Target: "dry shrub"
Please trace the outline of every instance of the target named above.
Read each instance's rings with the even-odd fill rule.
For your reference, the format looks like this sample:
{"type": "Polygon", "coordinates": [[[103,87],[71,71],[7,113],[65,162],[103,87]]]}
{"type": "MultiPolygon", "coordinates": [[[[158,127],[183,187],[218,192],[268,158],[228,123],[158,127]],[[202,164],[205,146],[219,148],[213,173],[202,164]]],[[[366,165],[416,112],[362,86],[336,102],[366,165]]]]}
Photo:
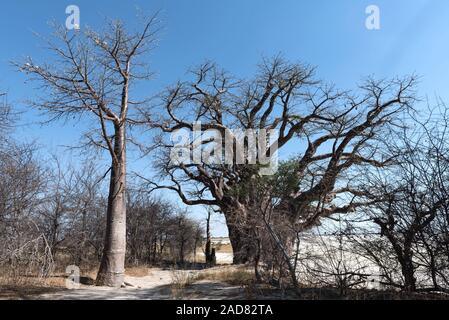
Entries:
{"type": "Polygon", "coordinates": [[[37,295],[54,292],[62,290],[65,290],[65,277],[61,276],[53,276],[44,278],[29,276],[24,276],[12,278],[6,275],[0,270],[2,275],[0,278],[0,299],[29,299],[37,295]]]}
{"type": "Polygon", "coordinates": [[[42,282],[52,274],[54,270],[54,263],[52,253],[44,236],[40,234],[37,238],[26,241],[18,247],[5,252],[0,261],[0,267],[2,270],[1,282],[6,285],[11,284],[19,285],[31,283],[35,283],[39,284],[42,282]]]}
{"type": "Polygon", "coordinates": [[[189,272],[187,272],[180,270],[173,270],[172,273],[172,287],[178,288],[179,289],[183,289],[189,285],[191,285],[194,281],[196,277],[189,272]]]}
{"type": "Polygon", "coordinates": [[[171,287],[172,297],[175,299],[181,299],[184,297],[184,293],[185,289],[195,281],[196,276],[189,272],[187,272],[180,270],[173,270],[172,273],[172,278],[171,287]]]}

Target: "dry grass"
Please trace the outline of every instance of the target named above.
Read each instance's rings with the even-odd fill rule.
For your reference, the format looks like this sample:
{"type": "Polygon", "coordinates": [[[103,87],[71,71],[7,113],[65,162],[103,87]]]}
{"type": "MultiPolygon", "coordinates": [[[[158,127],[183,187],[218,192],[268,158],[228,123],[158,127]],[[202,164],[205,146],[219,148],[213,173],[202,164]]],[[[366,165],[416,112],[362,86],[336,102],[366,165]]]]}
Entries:
{"type": "Polygon", "coordinates": [[[196,279],[196,276],[189,272],[187,272],[180,270],[173,270],[172,273],[171,291],[173,299],[182,299],[184,296],[186,287],[187,287],[192,284],[193,284],[196,279]]]}
{"type": "MultiPolygon", "coordinates": [[[[50,277],[45,278],[41,278],[33,276],[11,276],[6,272],[0,272],[0,299],[28,299],[37,295],[57,292],[62,290],[66,290],[66,274],[59,270],[50,277]]],[[[85,285],[93,285],[95,279],[98,271],[96,267],[81,269],[81,283],[85,285]]],[[[126,269],[126,275],[138,277],[143,277],[150,274],[150,268],[146,267],[131,267],[126,269]]]]}
{"type": "Polygon", "coordinates": [[[203,271],[196,276],[194,280],[207,280],[224,282],[233,285],[245,286],[254,281],[254,272],[246,267],[242,266],[224,266],[222,267],[218,267],[203,271]]]}
{"type": "Polygon", "coordinates": [[[219,253],[233,253],[231,244],[223,244],[216,247],[216,252],[219,253]]]}
{"type": "Polygon", "coordinates": [[[125,273],[127,276],[138,277],[142,277],[149,276],[151,273],[151,268],[144,266],[132,266],[126,268],[125,273]]]}
{"type": "Polygon", "coordinates": [[[172,287],[175,287],[179,289],[182,289],[193,283],[196,277],[194,277],[191,273],[180,270],[173,270],[172,273],[172,287]]]}
{"type": "Polygon", "coordinates": [[[97,276],[98,269],[92,269],[88,270],[81,270],[81,277],[89,278],[93,280],[95,280],[97,276]]]}
{"type": "Polygon", "coordinates": [[[28,299],[33,296],[46,293],[50,293],[60,291],[66,289],[65,284],[65,276],[55,276],[46,278],[42,278],[27,276],[22,277],[18,276],[13,278],[9,277],[0,277],[0,299],[28,299]]]}
{"type": "Polygon", "coordinates": [[[195,258],[194,260],[193,257],[191,257],[191,260],[195,262],[196,263],[204,263],[206,262],[204,253],[200,252],[202,253],[197,253],[196,257],[195,258]]]}
{"type": "MultiPolygon", "coordinates": [[[[47,293],[52,293],[67,289],[66,284],[67,275],[65,272],[65,268],[62,264],[58,264],[50,277],[39,277],[35,274],[23,272],[13,271],[9,268],[3,268],[0,272],[0,299],[28,299],[34,296],[47,293]]],[[[98,268],[95,266],[81,268],[80,280],[82,284],[92,285],[96,277],[97,269],[98,268]]]]}

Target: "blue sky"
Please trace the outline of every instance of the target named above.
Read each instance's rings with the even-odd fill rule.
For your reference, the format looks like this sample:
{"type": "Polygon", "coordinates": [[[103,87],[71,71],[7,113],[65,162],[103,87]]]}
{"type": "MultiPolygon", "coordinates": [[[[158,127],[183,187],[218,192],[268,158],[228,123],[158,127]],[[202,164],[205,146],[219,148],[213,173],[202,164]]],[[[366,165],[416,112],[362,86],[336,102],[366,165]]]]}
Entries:
{"type": "MultiPolygon", "coordinates": [[[[42,60],[46,59],[45,51],[33,31],[47,36],[50,31],[48,22],[54,20],[64,24],[66,6],[72,4],[78,5],[81,12],[81,28],[86,25],[93,27],[100,26],[104,17],[121,18],[130,26],[134,26],[137,7],[148,13],[161,9],[162,27],[159,46],[150,56],[150,62],[156,74],[155,79],[146,86],[142,94],[149,95],[156,93],[167,85],[185,77],[187,68],[208,59],[215,61],[221,66],[239,76],[250,76],[262,57],[281,53],[288,59],[301,61],[317,66],[317,75],[321,78],[333,82],[340,88],[351,89],[365,76],[372,75],[379,78],[416,73],[421,76],[419,93],[422,97],[440,95],[445,101],[449,101],[449,0],[337,0],[300,1],[296,0],[233,0],[219,1],[211,0],[95,1],[25,1],[18,0],[2,3],[0,14],[0,91],[7,91],[10,102],[25,112],[16,133],[21,139],[38,143],[45,151],[62,152],[61,145],[75,145],[83,123],[52,124],[46,127],[35,124],[36,112],[29,109],[25,102],[37,94],[32,85],[24,83],[24,77],[13,70],[8,61],[29,55],[42,60]],[[380,8],[381,29],[373,31],[365,29],[365,8],[373,3],[380,8]]],[[[216,222],[215,234],[220,235],[226,232],[222,223],[216,222]]],[[[203,209],[191,208],[192,213],[198,217],[203,216],[203,209]]]]}

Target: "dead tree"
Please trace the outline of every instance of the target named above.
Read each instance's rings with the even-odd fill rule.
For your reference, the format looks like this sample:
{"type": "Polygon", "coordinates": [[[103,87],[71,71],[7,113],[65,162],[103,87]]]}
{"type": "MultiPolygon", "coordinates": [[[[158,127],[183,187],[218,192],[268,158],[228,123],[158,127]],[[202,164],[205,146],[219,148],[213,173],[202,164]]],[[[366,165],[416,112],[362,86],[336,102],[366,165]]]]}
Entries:
{"type": "Polygon", "coordinates": [[[43,93],[41,99],[32,103],[35,107],[46,112],[50,116],[50,120],[62,119],[90,119],[95,124],[93,130],[87,132],[84,136],[88,144],[107,150],[111,159],[109,192],[106,219],[106,231],[102,261],[97,278],[97,284],[118,287],[123,283],[126,241],[126,148],[129,137],[128,133],[130,125],[136,122],[135,116],[142,101],[136,101],[131,98],[131,87],[136,81],[149,79],[150,75],[142,58],[153,46],[155,39],[155,28],[156,18],[145,19],[142,31],[135,33],[129,33],[120,21],[109,22],[106,31],[99,33],[90,30],[71,32],[63,28],[56,28],[55,40],[48,41],[48,48],[55,55],[51,62],[39,64],[29,57],[25,63],[15,63],[19,70],[27,74],[29,78],[40,84],[40,89],[43,93]]]}

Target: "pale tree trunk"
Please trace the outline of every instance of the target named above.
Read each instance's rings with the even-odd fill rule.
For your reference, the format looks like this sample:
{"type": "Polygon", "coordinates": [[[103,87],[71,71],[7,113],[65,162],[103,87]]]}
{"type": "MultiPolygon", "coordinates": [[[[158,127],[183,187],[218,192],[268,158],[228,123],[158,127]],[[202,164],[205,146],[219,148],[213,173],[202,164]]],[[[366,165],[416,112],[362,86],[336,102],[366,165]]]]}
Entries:
{"type": "Polygon", "coordinates": [[[106,230],[103,254],[99,271],[97,277],[96,284],[103,286],[120,287],[124,281],[125,262],[126,240],[126,197],[125,193],[126,185],[126,160],[125,137],[125,127],[117,125],[115,130],[116,134],[114,144],[114,150],[116,157],[112,163],[108,201],[106,230]]]}

